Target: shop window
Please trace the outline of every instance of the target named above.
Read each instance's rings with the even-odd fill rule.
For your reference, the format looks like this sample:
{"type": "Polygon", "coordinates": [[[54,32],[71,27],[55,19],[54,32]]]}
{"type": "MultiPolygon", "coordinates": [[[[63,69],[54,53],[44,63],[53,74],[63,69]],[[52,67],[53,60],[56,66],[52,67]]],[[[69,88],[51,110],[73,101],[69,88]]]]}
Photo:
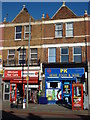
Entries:
{"type": "Polygon", "coordinates": [[[49,48],[48,51],[48,62],[51,63],[56,62],[56,48],[49,48]]]}
{"type": "Polygon", "coordinates": [[[26,62],[26,49],[21,49],[19,52],[19,64],[25,64],[26,62]]]}
{"type": "Polygon", "coordinates": [[[66,37],[73,37],[73,23],[66,23],[66,37]]]}
{"type": "Polygon", "coordinates": [[[27,25],[28,26],[24,26],[24,39],[28,39],[29,37],[29,26],[27,25]]]}
{"type": "Polygon", "coordinates": [[[74,87],[74,97],[81,97],[81,87],[76,87],[78,86],[74,87]]]}
{"type": "Polygon", "coordinates": [[[15,40],[21,40],[22,30],[22,26],[16,26],[15,29],[15,40]]]}
{"type": "Polygon", "coordinates": [[[61,62],[69,62],[69,52],[68,48],[61,48],[61,62]]]}
{"type": "Polygon", "coordinates": [[[30,50],[30,64],[37,64],[37,48],[33,48],[31,49],[30,50]]]}
{"type": "Polygon", "coordinates": [[[73,62],[77,62],[80,63],[82,61],[81,58],[82,57],[81,52],[81,47],[74,47],[73,50],[73,62]]]}
{"type": "Polygon", "coordinates": [[[61,24],[56,24],[55,27],[55,37],[58,38],[62,37],[63,29],[63,25],[61,24]]]}
{"type": "Polygon", "coordinates": [[[7,63],[10,65],[15,63],[15,50],[13,49],[9,50],[8,50],[7,63]]]}
{"type": "Polygon", "coordinates": [[[63,89],[63,93],[66,94],[70,94],[70,85],[68,84],[64,84],[63,89]]]}

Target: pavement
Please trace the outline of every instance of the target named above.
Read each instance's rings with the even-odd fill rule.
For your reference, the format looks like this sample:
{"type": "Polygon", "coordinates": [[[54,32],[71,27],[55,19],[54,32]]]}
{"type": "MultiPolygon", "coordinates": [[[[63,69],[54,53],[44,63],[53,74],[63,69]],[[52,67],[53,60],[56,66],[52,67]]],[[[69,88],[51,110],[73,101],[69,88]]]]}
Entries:
{"type": "Polygon", "coordinates": [[[51,119],[51,120],[54,119],[60,119],[58,120],[62,119],[60,120],[65,119],[77,119],[84,120],[82,119],[89,120],[89,116],[90,118],[88,110],[73,110],[69,108],[68,108],[65,106],[54,104],[45,104],[47,105],[43,104],[45,105],[41,104],[29,104],[28,109],[27,108],[23,109],[19,108],[10,108],[10,102],[2,102],[2,117],[3,119],[1,120],[15,120],[13,119],[18,120],[16,119],[23,120],[30,120],[34,119],[38,120],[51,119]]]}

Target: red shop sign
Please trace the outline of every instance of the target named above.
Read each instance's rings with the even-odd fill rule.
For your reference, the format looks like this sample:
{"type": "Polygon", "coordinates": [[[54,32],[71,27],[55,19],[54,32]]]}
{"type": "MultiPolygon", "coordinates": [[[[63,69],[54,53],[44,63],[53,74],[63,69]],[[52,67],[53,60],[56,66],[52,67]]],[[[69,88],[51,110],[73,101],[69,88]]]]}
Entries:
{"type": "Polygon", "coordinates": [[[5,70],[4,75],[6,77],[21,77],[21,70],[5,70]]]}

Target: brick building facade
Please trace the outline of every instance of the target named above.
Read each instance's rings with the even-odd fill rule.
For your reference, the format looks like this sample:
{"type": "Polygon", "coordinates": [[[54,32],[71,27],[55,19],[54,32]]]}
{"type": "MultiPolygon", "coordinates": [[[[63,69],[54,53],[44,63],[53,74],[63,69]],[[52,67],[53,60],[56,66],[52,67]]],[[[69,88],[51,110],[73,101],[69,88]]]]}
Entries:
{"type": "MultiPolygon", "coordinates": [[[[61,68],[71,68],[69,69],[76,68],[83,68],[85,76],[86,76],[87,72],[87,62],[90,61],[89,49],[90,49],[89,43],[89,39],[88,28],[89,17],[86,10],[83,16],[78,16],[73,12],[64,4],[63,4],[58,11],[54,14],[52,18],[49,18],[48,14],[47,13],[45,17],[43,13],[41,20],[34,20],[34,19],[28,12],[27,8],[24,5],[23,7],[19,14],[14,18],[12,22],[7,23],[6,21],[3,22],[4,28],[4,39],[2,43],[3,47],[2,54],[3,54],[2,58],[4,70],[20,70],[22,69],[21,64],[22,66],[22,51],[17,51],[18,47],[24,46],[25,50],[24,57],[25,61],[24,62],[24,66],[25,70],[27,70],[28,52],[29,29],[29,17],[31,17],[31,30],[30,49],[30,71],[38,71],[39,73],[39,79],[37,84],[33,83],[31,83],[32,86],[33,84],[35,88],[29,88],[37,90],[36,89],[35,85],[41,85],[41,90],[42,88],[42,84],[44,80],[48,81],[42,77],[42,74],[45,75],[45,69],[49,69],[54,68],[54,69],[61,68]]],[[[84,92],[88,92],[87,87],[87,77],[83,78],[86,79],[82,82],[84,85],[84,92]]],[[[3,81],[7,82],[7,76],[4,76],[3,81]]],[[[47,92],[45,91],[45,95],[43,96],[47,96],[47,92]]],[[[46,89],[47,84],[45,82],[45,89],[46,89]]],[[[80,79],[80,84],[82,80],[83,79],[80,79]]],[[[8,79],[10,83],[10,79],[8,78],[8,79]]],[[[13,85],[14,83],[14,78],[13,80],[13,85]]],[[[70,84],[72,83],[69,80],[70,84]]],[[[52,81],[55,82],[55,81],[56,80],[52,81]]],[[[62,84],[64,84],[63,81],[62,84]]]]}

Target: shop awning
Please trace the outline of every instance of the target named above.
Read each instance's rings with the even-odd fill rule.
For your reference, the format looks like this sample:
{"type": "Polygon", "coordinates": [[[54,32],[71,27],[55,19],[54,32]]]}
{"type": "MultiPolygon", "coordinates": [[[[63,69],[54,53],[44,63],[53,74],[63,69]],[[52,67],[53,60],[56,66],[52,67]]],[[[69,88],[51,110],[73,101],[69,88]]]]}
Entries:
{"type": "MultiPolygon", "coordinates": [[[[23,78],[23,79],[19,77],[3,77],[2,80],[4,81],[8,81],[9,79],[10,83],[27,83],[26,77],[23,78]]],[[[28,83],[31,83],[33,84],[36,83],[34,84],[38,83],[38,77],[29,77],[29,79],[28,83]]]]}

